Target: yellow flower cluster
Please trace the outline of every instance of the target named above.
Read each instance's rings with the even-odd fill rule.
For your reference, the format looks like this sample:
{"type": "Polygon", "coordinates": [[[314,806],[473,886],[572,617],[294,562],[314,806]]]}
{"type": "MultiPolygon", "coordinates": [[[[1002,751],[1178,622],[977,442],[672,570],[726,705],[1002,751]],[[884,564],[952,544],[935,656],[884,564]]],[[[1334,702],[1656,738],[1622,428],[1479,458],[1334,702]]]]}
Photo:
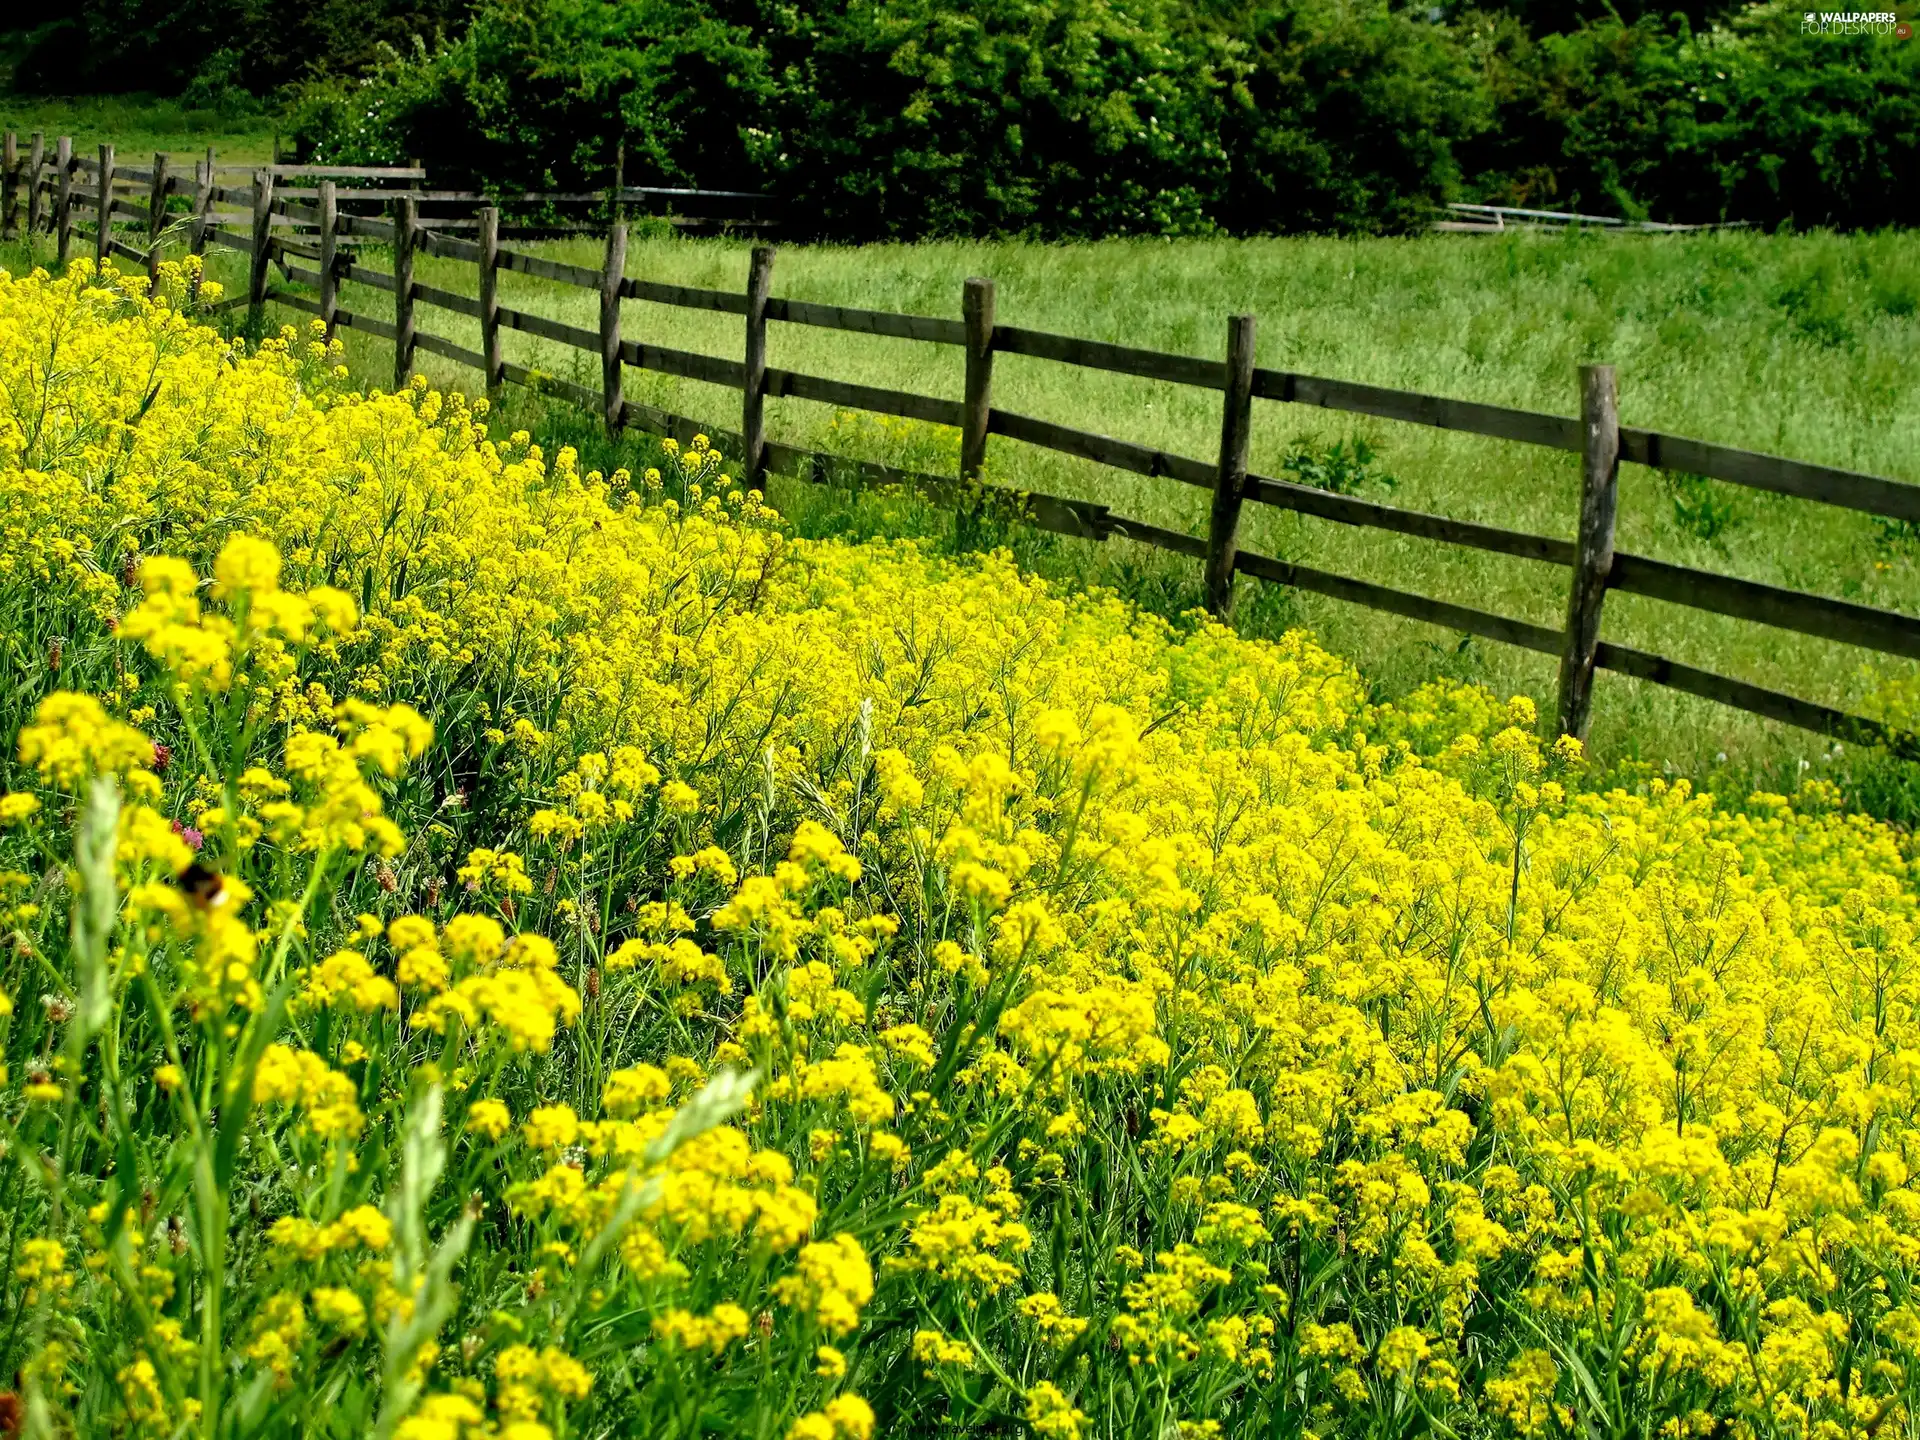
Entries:
{"type": "Polygon", "coordinates": [[[1920,1425],[1920,920],[1902,836],[1862,819],[1759,795],[1731,809],[1681,783],[1584,789],[1578,745],[1543,735],[1530,705],[1443,683],[1389,706],[1303,634],[1256,644],[1197,617],[1179,628],[1021,576],[1005,555],[946,560],[914,545],[799,540],[700,443],[638,483],[488,432],[480,401],[345,390],[326,343],[290,332],[247,352],[81,265],[65,278],[0,278],[0,625],[75,642],[10,698],[0,852],[0,1188],[16,1271],[0,1370],[85,1432],[241,1431],[278,1406],[340,1431],[433,1440],[712,1433],[859,1440],[878,1434],[1639,1436],[1867,1440],[1920,1425]]]}

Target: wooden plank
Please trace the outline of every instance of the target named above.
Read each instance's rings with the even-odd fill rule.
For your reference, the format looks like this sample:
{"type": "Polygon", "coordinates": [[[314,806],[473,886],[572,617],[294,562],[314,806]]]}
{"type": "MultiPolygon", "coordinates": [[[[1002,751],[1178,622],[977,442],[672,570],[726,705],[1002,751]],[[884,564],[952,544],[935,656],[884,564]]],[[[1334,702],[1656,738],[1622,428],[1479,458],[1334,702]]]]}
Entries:
{"type": "Polygon", "coordinates": [[[397,332],[392,324],[373,317],[358,314],[348,310],[342,309],[337,312],[336,324],[340,326],[360,330],[390,341],[395,340],[397,332]]]}
{"type": "Polygon", "coordinates": [[[277,288],[269,290],[267,299],[316,316],[321,314],[321,307],[315,299],[298,293],[277,288]]]}
{"type": "Polygon", "coordinates": [[[996,295],[994,283],[989,277],[970,277],[963,283],[962,325],[966,347],[964,389],[962,409],[960,473],[964,481],[977,482],[983,472],[990,430],[994,331],[996,314],[996,295]]]}
{"type": "Polygon", "coordinates": [[[309,286],[317,290],[322,288],[322,271],[310,270],[302,266],[284,266],[285,275],[292,281],[309,286]]]}
{"type": "Polygon", "coordinates": [[[1558,655],[1562,649],[1562,634],[1557,630],[1341,576],[1242,550],[1235,566],[1240,572],[1353,603],[1551,655],[1558,655]]]}
{"type": "MultiPolygon", "coordinates": [[[[424,180],[428,178],[425,169],[408,167],[291,165],[276,165],[268,168],[276,178],[388,179],[401,180],[424,180]]],[[[245,167],[218,167],[229,171],[245,167]]]]}
{"type": "MultiPolygon", "coordinates": [[[[149,206],[137,205],[125,200],[115,199],[111,204],[111,214],[146,223],[150,218],[149,206]]],[[[98,208],[97,203],[94,208],[98,208]]]]}
{"type": "Polygon", "coordinates": [[[478,247],[478,286],[481,335],[485,383],[489,394],[495,393],[502,382],[503,357],[500,334],[498,291],[498,208],[488,206],[481,211],[480,243],[478,247]]]}
{"type": "Polygon", "coordinates": [[[746,294],[646,280],[630,277],[623,281],[622,294],[626,298],[684,308],[701,309],[745,316],[747,312],[747,298],[746,294]]]}
{"type": "Polygon", "coordinates": [[[1819,501],[1830,505],[1911,522],[1920,522],[1920,485],[1652,431],[1622,427],[1622,459],[1667,470],[1704,475],[1738,485],[1819,501]]]}
{"type": "MultiPolygon", "coordinates": [[[[428,228],[422,236],[421,247],[427,254],[478,264],[482,258],[483,244],[462,240],[444,233],[440,229],[428,228]]],[[[497,230],[495,243],[497,248],[497,230]]]]}
{"type": "MultiPolygon", "coordinates": [[[[677,187],[642,187],[628,186],[622,192],[622,198],[628,201],[639,202],[651,197],[671,197],[701,199],[735,199],[758,202],[769,202],[772,197],[762,192],[749,192],[677,187]]],[[[581,196],[585,199],[600,198],[596,196],[581,196]]]]}
{"type": "Polygon", "coordinates": [[[353,187],[342,190],[342,199],[349,203],[363,202],[385,204],[401,198],[410,198],[421,204],[479,204],[487,202],[490,198],[485,191],[419,188],[410,186],[401,188],[371,187],[353,187]]]}
{"type": "MultiPolygon", "coordinates": [[[[267,223],[270,230],[286,232],[297,232],[314,228],[314,222],[289,218],[276,213],[270,215],[267,223]]],[[[211,211],[211,218],[217,223],[229,223],[244,221],[251,228],[253,211],[217,210],[211,211]]]]}
{"type": "Polygon", "coordinates": [[[597,353],[599,348],[597,332],[569,325],[540,316],[500,306],[498,313],[499,324],[568,346],[597,353]]]}
{"type": "Polygon", "coordinates": [[[29,236],[37,235],[41,229],[43,180],[42,172],[45,162],[44,132],[37,130],[30,134],[27,176],[27,231],[29,236]]]}
{"type": "Polygon", "coordinates": [[[1570,541],[1507,530],[1377,503],[1270,477],[1249,474],[1245,495],[1247,500],[1350,525],[1384,530],[1552,564],[1572,565],[1574,550],[1570,541]]]}
{"type": "Polygon", "coordinates": [[[165,152],[155,152],[151,173],[145,177],[148,183],[148,231],[150,244],[157,244],[166,225],[166,207],[172,183],[168,173],[169,157],[165,152]]]}
{"type": "Polygon", "coordinates": [[[769,368],[766,373],[768,395],[814,400],[847,408],[900,416],[959,428],[963,421],[962,403],[894,390],[832,380],[790,371],[769,368]]]}
{"type": "Polygon", "coordinates": [[[414,248],[418,226],[417,208],[414,201],[402,199],[394,203],[393,218],[395,241],[393,249],[395,313],[394,391],[403,390],[410,385],[416,336],[414,308],[415,288],[413,277],[414,248]]]}
{"type": "Polygon", "coordinates": [[[1215,475],[1215,465],[1130,442],[996,409],[990,416],[990,432],[1147,476],[1168,476],[1185,483],[1212,489],[1215,475]]]}
{"type": "Polygon", "coordinates": [[[272,208],[275,215],[292,222],[297,226],[318,227],[322,221],[319,191],[312,206],[290,202],[277,190],[272,208]]]}
{"type": "MultiPolygon", "coordinates": [[[[1107,507],[1099,503],[991,485],[971,486],[950,477],[897,468],[837,455],[769,442],[767,452],[769,468],[795,473],[816,483],[826,483],[827,475],[853,473],[866,485],[906,487],[932,503],[946,507],[975,502],[984,491],[1017,512],[1023,522],[1039,529],[1097,541],[1137,524],[1112,517],[1107,507]]],[[[1150,526],[1136,526],[1141,533],[1130,537],[1148,543],[1181,550],[1201,542],[1150,526]]],[[[690,426],[681,417],[665,417],[690,426]]]]}
{"type": "Polygon", "coordinates": [[[937,317],[927,317],[771,297],[767,304],[767,319],[857,333],[954,345],[967,344],[965,323],[937,317]]]}
{"type": "Polygon", "coordinates": [[[1250,313],[1229,318],[1222,429],[1210,514],[1203,581],[1208,609],[1217,619],[1230,620],[1233,607],[1233,587],[1240,515],[1250,447],[1252,412],[1251,388],[1255,357],[1256,320],[1250,313]]]}
{"type": "Polygon", "coordinates": [[[245,253],[250,253],[252,248],[249,238],[236,232],[220,227],[209,226],[204,232],[202,238],[203,244],[210,243],[245,253]]]}
{"type": "Polygon", "coordinates": [[[333,181],[325,180],[320,184],[317,205],[319,224],[318,265],[318,298],[319,314],[324,324],[327,338],[331,340],[337,327],[339,271],[340,267],[338,245],[339,235],[337,199],[333,181]]]}
{"type": "Polygon", "coordinates": [[[1106,536],[1122,538],[1204,560],[1207,552],[1207,540],[1203,537],[1193,536],[1125,517],[1109,517],[1105,530],[1106,536]]]}
{"type": "Polygon", "coordinates": [[[616,218],[608,230],[599,301],[599,346],[602,363],[602,416],[609,436],[617,434],[621,424],[624,404],[621,329],[621,287],[627,252],[627,227],[616,218]]]}
{"type": "Polygon", "coordinates": [[[466,349],[447,339],[424,331],[415,333],[415,347],[430,352],[477,370],[484,370],[484,356],[478,352],[466,349]]]}
{"type": "Polygon", "coordinates": [[[108,243],[109,254],[126,258],[145,268],[147,261],[147,252],[115,237],[110,239],[108,243]]]}
{"type": "Polygon", "coordinates": [[[189,228],[189,241],[190,253],[196,256],[204,256],[214,201],[211,180],[214,149],[209,147],[206,158],[196,166],[196,192],[193,215],[189,228]]]}
{"type": "Polygon", "coordinates": [[[1661,656],[1602,641],[1597,650],[1597,663],[1604,669],[1673,688],[1796,727],[1866,746],[1884,746],[1907,759],[1920,758],[1920,738],[1864,717],[1857,716],[1746,682],[1704,671],[1661,656]]]}
{"type": "MultiPolygon", "coordinates": [[[[990,484],[976,488],[974,499],[982,492],[1009,497],[1023,521],[1037,528],[1078,538],[1105,541],[1112,528],[1110,513],[1106,505],[1038,492],[1022,492],[990,484]]],[[[1158,544],[1157,539],[1148,537],[1143,543],[1158,544]]],[[[1141,535],[1130,537],[1140,541],[1141,535]]]]}
{"type": "Polygon", "coordinates": [[[1701,571],[1637,555],[1616,552],[1609,583],[1611,588],[1886,653],[1920,660],[1920,619],[1855,603],[1701,571]]]}
{"type": "MultiPolygon", "coordinates": [[[[623,362],[638,368],[671,374],[737,389],[745,389],[745,368],[741,362],[637,342],[623,342],[621,349],[623,362]]],[[[769,383],[774,372],[769,371],[769,383]]],[[[776,393],[770,387],[768,393],[776,393]]]]}
{"type": "MultiPolygon", "coordinates": [[[[691,418],[632,401],[626,401],[623,406],[621,421],[622,428],[637,428],[653,435],[671,436],[685,445],[697,434],[705,434],[712,443],[724,450],[740,453],[740,437],[730,432],[716,429],[691,418]]],[[[769,466],[777,466],[783,463],[780,456],[809,454],[770,441],[768,446],[769,466]]]]}
{"type": "Polygon", "coordinates": [[[503,365],[503,379],[543,393],[559,396],[585,408],[592,409],[598,402],[598,397],[594,391],[570,381],[511,363],[503,365]]]}
{"type": "Polygon", "coordinates": [[[482,311],[479,302],[474,298],[417,282],[412,286],[412,294],[417,301],[478,319],[482,311]]]}
{"type": "Polygon", "coordinates": [[[366,285],[390,294],[395,292],[395,277],[357,263],[346,263],[339,268],[339,278],[343,281],[366,285]]]}
{"type": "Polygon", "coordinates": [[[746,482],[755,489],[764,485],[766,436],[764,411],[767,369],[767,307],[775,250],[768,246],[754,246],[751,252],[746,292],[742,417],[743,464],[746,482]]]}
{"type": "Polygon", "coordinates": [[[311,246],[279,237],[272,242],[272,248],[277,255],[288,254],[317,261],[321,258],[321,249],[318,245],[311,246]]]}
{"type": "Polygon", "coordinates": [[[14,238],[18,229],[19,184],[20,180],[17,133],[9,128],[0,144],[0,237],[9,240],[14,238]]]}
{"type": "Polygon", "coordinates": [[[111,252],[113,199],[112,190],[115,167],[115,147],[110,143],[102,143],[99,149],[98,188],[95,204],[96,218],[96,266],[103,266],[111,252]]]}
{"type": "Polygon", "coordinates": [[[995,349],[1003,353],[1022,354],[1090,368],[1218,390],[1226,386],[1226,370],[1223,363],[1017,327],[1005,326],[996,328],[995,349]]]}
{"type": "Polygon", "coordinates": [[[1580,369],[1582,424],[1586,442],[1582,457],[1582,496],[1570,585],[1565,640],[1558,677],[1558,732],[1585,741],[1589,730],[1594,665],[1604,600],[1613,568],[1619,446],[1617,382],[1612,365],[1587,365],[1580,369]]]}
{"type": "Polygon", "coordinates": [[[546,260],[520,252],[503,250],[499,254],[499,267],[535,277],[599,292],[601,283],[600,272],[590,268],[546,260]]]}
{"type": "Polygon", "coordinates": [[[338,216],[341,233],[365,237],[373,240],[391,243],[394,238],[394,229],[390,223],[370,218],[342,213],[338,216]]]}
{"type": "Polygon", "coordinates": [[[1258,397],[1343,411],[1573,451],[1582,449],[1578,419],[1386,388],[1258,368],[1254,380],[1254,394],[1258,397]]]}
{"type": "Polygon", "coordinates": [[[252,233],[250,243],[249,293],[252,302],[249,308],[249,324],[257,322],[264,304],[271,256],[270,233],[272,190],[273,179],[270,174],[263,173],[256,178],[252,233]]]}

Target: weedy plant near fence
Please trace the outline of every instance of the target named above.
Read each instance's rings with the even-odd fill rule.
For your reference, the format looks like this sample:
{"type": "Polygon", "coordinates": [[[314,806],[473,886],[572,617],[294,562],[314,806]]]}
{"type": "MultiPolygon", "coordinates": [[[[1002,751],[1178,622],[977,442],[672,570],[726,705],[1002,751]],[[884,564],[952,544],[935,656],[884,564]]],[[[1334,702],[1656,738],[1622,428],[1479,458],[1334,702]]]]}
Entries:
{"type": "MultiPolygon", "coordinates": [[[[1560,658],[1558,728],[1585,737],[1596,670],[1611,670],[1837,738],[1920,756],[1920,740],[1885,723],[1600,638],[1606,594],[1615,589],[1888,654],[1920,659],[1920,620],[1898,612],[1662,561],[1615,547],[1618,469],[1622,461],[1823,503],[1905,523],[1920,522],[1920,485],[1620,424],[1614,368],[1584,366],[1577,378],[1578,416],[1555,415],[1256,366],[1254,316],[1229,317],[1224,360],[1208,360],[1000,324],[990,278],[966,280],[958,319],[827,305],[772,295],[773,248],[755,248],[743,292],[664,283],[626,275],[627,226],[611,222],[599,271],[505,248],[501,206],[481,203],[469,223],[423,217],[425,200],[480,201],[469,193],[349,188],[340,181],[411,183],[426,178],[419,169],[262,167],[244,187],[221,185],[211,157],[197,168],[185,242],[196,254],[218,245],[248,257],[249,287],[224,304],[246,307],[255,323],[272,301],[393,343],[395,386],[405,385],[421,351],[479,370],[489,391],[508,383],[536,388],[601,412],[610,431],[632,426],[681,437],[704,431],[739,447],[750,483],[772,470],[849,470],[875,482],[907,482],[932,500],[957,502],[979,485],[992,435],[1213,491],[1207,534],[1191,535],[1116,514],[1100,503],[1026,491],[1009,493],[1027,523],[1099,542],[1116,535],[1200,561],[1210,609],[1227,616],[1239,574],[1306,590],[1560,658]],[[1377,503],[1248,470],[1255,399],[1325,408],[1573,452],[1583,460],[1577,537],[1568,541],[1377,503]],[[1255,553],[1239,546],[1240,515],[1248,502],[1568,569],[1567,621],[1560,630],[1255,553]],[[1222,393],[1221,445],[1210,461],[996,408],[991,385],[996,354],[1022,355],[1222,393]],[[835,380],[767,364],[768,323],[794,323],[965,349],[965,394],[957,400],[835,380]],[[768,439],[765,401],[785,396],[958,428],[962,439],[958,476],[899,471],[768,439]],[[739,362],[624,338],[620,303],[627,299],[742,316],[745,358],[739,362]],[[739,389],[743,405],[738,433],[624,399],[627,366],[739,389]],[[501,270],[599,293],[600,325],[592,331],[500,304],[501,270]],[[601,357],[601,391],[505,361],[500,336],[509,329],[601,357]],[[416,282],[413,257],[422,253],[475,266],[472,295],[416,282]],[[478,350],[418,327],[421,305],[478,321],[478,350]],[[342,307],[343,280],[393,295],[392,322],[342,307]],[[353,246],[387,247],[391,271],[362,262],[353,246]],[[452,223],[472,224],[473,240],[448,233],[452,223]],[[290,193],[281,179],[313,182],[290,193]]],[[[64,264],[78,212],[91,215],[95,257],[122,255],[155,270],[171,233],[166,197],[178,189],[161,155],[149,169],[116,168],[111,145],[86,162],[61,138],[49,164],[38,135],[24,164],[8,135],[5,214],[10,234],[25,190],[28,226],[51,228],[64,264]],[[116,217],[146,226],[144,249],[115,234],[116,217]],[[149,186],[144,209],[121,194],[135,184],[149,186]]],[[[744,192],[615,191],[609,196],[531,197],[608,204],[670,195],[753,201],[744,192]]]]}

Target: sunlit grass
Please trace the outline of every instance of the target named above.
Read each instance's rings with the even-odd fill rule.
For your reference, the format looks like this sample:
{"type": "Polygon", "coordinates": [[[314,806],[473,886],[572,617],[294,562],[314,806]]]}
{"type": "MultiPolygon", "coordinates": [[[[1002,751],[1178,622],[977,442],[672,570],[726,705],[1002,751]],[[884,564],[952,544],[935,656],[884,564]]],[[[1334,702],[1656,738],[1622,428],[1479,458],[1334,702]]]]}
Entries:
{"type": "Polygon", "coordinates": [[[41,131],[49,159],[59,136],[71,136],[76,155],[94,158],[101,143],[113,143],[119,162],[146,167],[156,152],[169,153],[171,166],[184,175],[213,147],[218,164],[267,162],[273,147],[273,120],[256,116],[234,116],[215,111],[189,110],[177,102],[137,95],[52,97],[0,94],[0,131],[15,130],[22,156],[26,155],[31,131],[41,131]]]}
{"type": "MultiPolygon", "coordinates": [[[[1571,415],[1580,363],[1605,360],[1618,367],[1624,422],[1920,482],[1920,257],[1902,235],[1517,236],[1406,240],[1281,239],[1237,242],[784,247],[775,264],[776,295],[954,317],[967,275],[995,278],[1000,321],[1199,356],[1223,354],[1227,315],[1246,310],[1259,317],[1261,365],[1571,415]]],[[[1618,544],[1641,554],[1910,612],[1920,603],[1919,546],[1871,519],[1823,505],[1625,467],[1618,544]]],[[[1369,497],[1509,528],[1570,537],[1579,501],[1576,458],[1535,447],[1263,401],[1256,406],[1253,468],[1280,474],[1298,448],[1371,447],[1369,497]]],[[[1716,778],[1722,790],[1750,783],[1793,788],[1804,773],[1837,773],[1857,794],[1863,782],[1824,740],[1667,690],[1607,675],[1598,688],[1593,743],[1606,761],[1716,778]]],[[[1562,623],[1563,570],[1279,513],[1255,512],[1244,522],[1243,545],[1308,564],[1548,625],[1562,623]]],[[[1913,668],[1862,650],[1619,594],[1608,601],[1606,637],[1839,707],[1870,710],[1880,677],[1913,668]]],[[[1439,672],[1533,695],[1550,710],[1554,661],[1359,607],[1242,581],[1241,626],[1263,634],[1302,624],[1361,665],[1382,696],[1400,694],[1439,672]]],[[[996,362],[995,401],[1001,407],[1210,459],[1219,443],[1218,394],[1005,355],[996,362]]],[[[770,341],[774,366],[956,398],[963,360],[957,349],[777,323],[770,341]]],[[[1208,495],[1172,481],[1135,476],[995,438],[989,476],[1000,484],[1098,500],[1120,513],[1200,534],[1208,495]]],[[[768,403],[772,437],[910,468],[952,473],[958,434],[782,398],[768,403]]],[[[1120,542],[1024,543],[1022,560],[1077,582],[1110,584],[1155,609],[1175,611],[1200,602],[1194,562],[1120,542]]],[[[737,291],[744,283],[747,242],[638,236],[629,247],[628,274],[737,291]]],[[[629,302],[625,336],[737,359],[745,343],[739,317],[629,302]]],[[[728,429],[739,427],[738,392],[629,369],[626,397],[728,429]]],[[[881,507],[776,484],[776,498],[808,525],[833,530],[938,524],[896,503],[881,507]]],[[[598,321],[594,294],[504,274],[502,302],[592,329],[598,321]]],[[[597,358],[509,331],[507,357],[598,388],[597,358]]],[[[391,374],[385,342],[350,334],[353,363],[376,383],[391,374]]],[[[472,293],[471,266],[420,257],[417,279],[472,293]]],[[[473,320],[420,306],[420,328],[477,346],[473,320]]],[[[474,373],[424,353],[418,365],[437,382],[471,389],[474,373]]],[[[390,296],[348,284],[342,303],[365,314],[390,315],[390,296]]],[[[599,264],[595,240],[537,246],[574,264],[599,264]]],[[[545,407],[509,395],[509,409],[537,431],[545,407]]]]}

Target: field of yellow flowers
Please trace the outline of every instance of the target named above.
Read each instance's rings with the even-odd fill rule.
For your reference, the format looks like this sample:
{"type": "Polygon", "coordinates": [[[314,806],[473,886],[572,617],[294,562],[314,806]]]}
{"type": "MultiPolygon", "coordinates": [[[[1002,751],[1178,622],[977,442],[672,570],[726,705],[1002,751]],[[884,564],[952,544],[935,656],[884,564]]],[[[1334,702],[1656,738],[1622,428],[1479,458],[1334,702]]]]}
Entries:
{"type": "Polygon", "coordinates": [[[1047,589],[1001,559],[941,560],[909,545],[802,542],[702,444],[608,476],[487,429],[483,403],[431,392],[355,394],[326,344],[290,331],[248,352],[191,319],[192,272],[167,267],[159,295],[81,265],[0,284],[0,1431],[30,1435],[483,1437],[694,1436],[856,1440],[877,1436],[1912,1436],[1920,1424],[1920,995],[1912,879],[1892,831],[1755,796],[1734,813],[1681,786],[1583,791],[1577,745],[1542,743],[1531,706],[1440,683],[1388,708],[1305,635],[1268,645],[1047,589]]]}

